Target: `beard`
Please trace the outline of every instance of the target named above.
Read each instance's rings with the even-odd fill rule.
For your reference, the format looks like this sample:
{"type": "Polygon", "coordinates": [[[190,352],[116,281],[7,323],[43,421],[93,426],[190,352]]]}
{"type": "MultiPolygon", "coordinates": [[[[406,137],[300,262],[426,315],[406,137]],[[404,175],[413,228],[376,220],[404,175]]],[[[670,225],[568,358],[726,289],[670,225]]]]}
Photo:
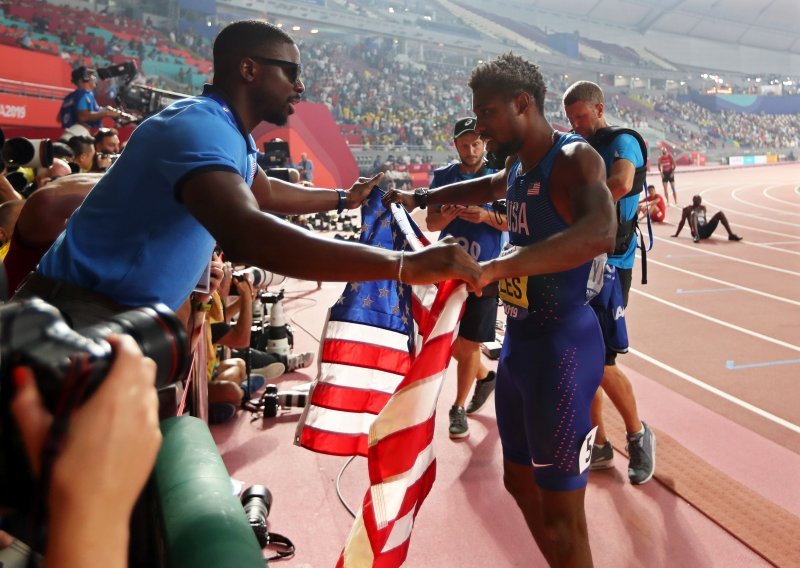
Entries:
{"type": "Polygon", "coordinates": [[[281,112],[276,109],[271,109],[265,113],[262,119],[268,122],[277,126],[283,126],[287,124],[289,116],[287,112],[281,112]]]}

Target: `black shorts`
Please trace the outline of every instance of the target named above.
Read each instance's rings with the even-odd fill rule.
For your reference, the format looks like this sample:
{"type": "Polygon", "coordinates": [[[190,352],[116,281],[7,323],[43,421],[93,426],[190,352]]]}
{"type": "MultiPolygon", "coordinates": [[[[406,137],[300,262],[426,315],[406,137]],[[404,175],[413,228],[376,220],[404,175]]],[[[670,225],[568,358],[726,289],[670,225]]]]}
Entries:
{"type": "Polygon", "coordinates": [[[459,329],[459,337],[478,343],[491,341],[495,341],[495,327],[497,318],[498,306],[498,301],[497,296],[483,296],[479,297],[470,293],[466,301],[465,310],[459,329]]]}
{"type": "MultiPolygon", "coordinates": [[[[629,293],[632,281],[632,269],[617,268],[617,273],[622,290],[623,306],[627,308],[629,296],[629,293]]],[[[616,364],[617,352],[607,349],[606,348],[605,365],[608,366],[612,366],[616,364]]]]}
{"type": "Polygon", "coordinates": [[[672,171],[666,172],[662,171],[661,175],[662,179],[662,182],[666,183],[667,182],[673,182],[674,184],[674,170],[670,170],[672,171]]]}
{"type": "Polygon", "coordinates": [[[714,216],[710,222],[702,225],[698,225],[698,234],[701,239],[708,239],[713,233],[716,229],[719,223],[719,217],[714,216]]]}

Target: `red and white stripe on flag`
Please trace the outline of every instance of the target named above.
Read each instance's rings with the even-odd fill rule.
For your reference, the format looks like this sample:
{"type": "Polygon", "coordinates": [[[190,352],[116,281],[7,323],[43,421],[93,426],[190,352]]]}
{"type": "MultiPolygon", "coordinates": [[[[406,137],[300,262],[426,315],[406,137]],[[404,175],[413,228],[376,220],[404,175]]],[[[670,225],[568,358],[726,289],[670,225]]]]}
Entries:
{"type": "Polygon", "coordinates": [[[414,316],[418,326],[417,354],[397,388],[369,429],[368,444],[368,466],[370,485],[338,563],[343,568],[372,566],[377,567],[398,567],[405,561],[415,517],[435,478],[436,464],[432,444],[437,400],[448,365],[467,294],[464,284],[448,281],[439,285],[438,289],[427,287],[414,287],[414,316]]]}

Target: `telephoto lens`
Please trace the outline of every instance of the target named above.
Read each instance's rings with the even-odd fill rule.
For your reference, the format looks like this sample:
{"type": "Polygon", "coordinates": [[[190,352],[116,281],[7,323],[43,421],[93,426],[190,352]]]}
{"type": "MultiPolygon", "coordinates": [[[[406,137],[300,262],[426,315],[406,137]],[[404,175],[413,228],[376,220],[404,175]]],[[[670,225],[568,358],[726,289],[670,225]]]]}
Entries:
{"type": "Polygon", "coordinates": [[[241,501],[244,509],[245,515],[261,547],[264,548],[269,542],[269,536],[267,526],[267,520],[272,504],[272,494],[264,485],[253,485],[244,491],[241,497],[241,501]]]}

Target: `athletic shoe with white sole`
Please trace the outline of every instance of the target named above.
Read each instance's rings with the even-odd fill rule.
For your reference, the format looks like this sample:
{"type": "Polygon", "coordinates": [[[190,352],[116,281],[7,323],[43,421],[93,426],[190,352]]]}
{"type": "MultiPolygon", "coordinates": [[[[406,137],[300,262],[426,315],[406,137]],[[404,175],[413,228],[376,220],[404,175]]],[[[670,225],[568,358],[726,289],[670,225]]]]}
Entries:
{"type": "Polygon", "coordinates": [[[608,440],[603,444],[594,444],[592,450],[590,466],[590,470],[601,470],[613,468],[614,451],[611,444],[608,440]]]}
{"type": "Polygon", "coordinates": [[[466,413],[464,407],[456,406],[452,406],[449,412],[450,423],[449,428],[449,436],[454,439],[463,438],[469,435],[466,413]]]}
{"type": "Polygon", "coordinates": [[[642,422],[643,428],[643,432],[636,434],[627,434],[627,444],[626,449],[629,455],[629,462],[628,473],[631,483],[637,485],[646,483],[652,478],[655,470],[656,460],[656,439],[654,434],[647,424],[642,422]]]}
{"type": "Polygon", "coordinates": [[[473,396],[466,409],[466,414],[471,414],[476,412],[481,409],[486,402],[488,398],[495,389],[496,381],[496,375],[494,371],[490,371],[484,379],[478,380],[476,382],[473,396]]]}

